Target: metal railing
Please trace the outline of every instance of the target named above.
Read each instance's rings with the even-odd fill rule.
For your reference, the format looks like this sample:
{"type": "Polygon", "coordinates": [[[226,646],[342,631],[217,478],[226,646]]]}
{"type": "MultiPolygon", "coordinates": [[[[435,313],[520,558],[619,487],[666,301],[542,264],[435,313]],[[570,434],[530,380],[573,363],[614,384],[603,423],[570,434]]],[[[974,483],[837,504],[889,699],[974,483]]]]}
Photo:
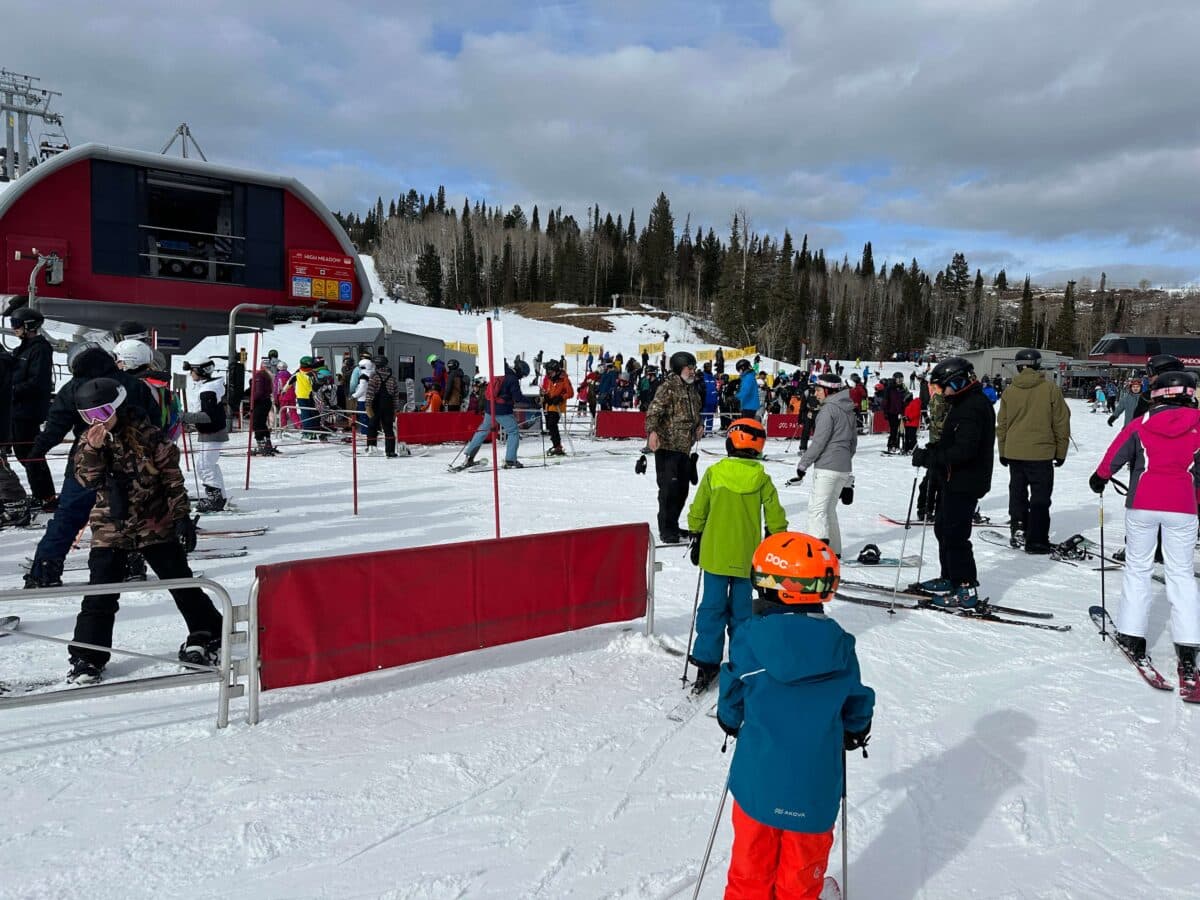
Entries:
{"type": "Polygon", "coordinates": [[[230,699],[243,696],[252,696],[252,707],[247,713],[247,723],[257,723],[258,670],[257,663],[257,580],[249,603],[235,605],[224,587],[210,579],[194,577],[136,582],[0,591],[0,601],[74,598],[97,594],[119,594],[198,587],[211,591],[219,600],[222,612],[221,651],[218,666],[206,666],[183,662],[175,658],[151,655],[114,647],[104,647],[23,630],[0,629],[4,632],[57,644],[94,649],[118,655],[167,663],[184,667],[186,672],[77,687],[0,699],[0,709],[44,705],[95,697],[156,690],[196,683],[219,683],[217,727],[224,728],[228,725],[230,699]],[[247,648],[247,657],[234,658],[234,648],[247,648]]]}

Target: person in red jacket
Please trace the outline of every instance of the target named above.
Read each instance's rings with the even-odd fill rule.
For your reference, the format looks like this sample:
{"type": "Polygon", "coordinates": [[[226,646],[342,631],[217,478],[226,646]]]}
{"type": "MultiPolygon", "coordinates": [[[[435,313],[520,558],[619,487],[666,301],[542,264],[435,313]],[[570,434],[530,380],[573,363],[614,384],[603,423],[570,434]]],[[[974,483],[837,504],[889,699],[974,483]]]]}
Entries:
{"type": "Polygon", "coordinates": [[[902,455],[909,455],[916,448],[918,431],[920,425],[922,408],[920,398],[911,394],[904,408],[904,440],[902,455]]]}
{"type": "Polygon", "coordinates": [[[858,423],[858,429],[860,433],[866,433],[867,427],[867,408],[868,392],[860,377],[855,374],[851,375],[852,385],[849,391],[849,397],[855,410],[858,423]]]}

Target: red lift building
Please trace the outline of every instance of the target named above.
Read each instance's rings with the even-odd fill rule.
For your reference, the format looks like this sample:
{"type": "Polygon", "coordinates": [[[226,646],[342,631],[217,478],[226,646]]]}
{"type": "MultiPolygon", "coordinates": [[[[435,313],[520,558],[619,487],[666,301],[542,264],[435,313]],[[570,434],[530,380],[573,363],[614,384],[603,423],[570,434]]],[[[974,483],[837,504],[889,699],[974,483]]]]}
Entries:
{"type": "Polygon", "coordinates": [[[196,161],[86,143],[49,159],[0,192],[0,292],[7,308],[28,298],[48,318],[107,331],[121,319],[135,319],[157,330],[161,349],[186,351],[203,337],[228,333],[231,311],[241,303],[269,307],[238,312],[238,326],[267,327],[309,313],[324,321],[358,322],[367,311],[372,292],[356,249],[329,210],[296,179],[196,161]]]}

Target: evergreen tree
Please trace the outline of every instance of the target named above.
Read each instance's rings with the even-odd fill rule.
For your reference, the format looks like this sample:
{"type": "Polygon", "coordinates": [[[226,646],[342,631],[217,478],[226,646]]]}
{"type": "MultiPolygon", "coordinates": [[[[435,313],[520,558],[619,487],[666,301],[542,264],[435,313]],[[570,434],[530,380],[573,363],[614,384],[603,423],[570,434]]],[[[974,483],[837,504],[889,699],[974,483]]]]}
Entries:
{"type": "Polygon", "coordinates": [[[439,307],[443,305],[442,277],[442,269],[441,258],[433,243],[427,243],[423,251],[418,257],[416,267],[416,279],[418,284],[425,292],[429,305],[439,307]]]}
{"type": "Polygon", "coordinates": [[[1066,288],[1062,305],[1058,316],[1051,332],[1050,345],[1052,349],[1056,349],[1074,357],[1076,351],[1075,342],[1075,331],[1076,315],[1074,297],[1075,281],[1069,281],[1066,288]]]}
{"type": "Polygon", "coordinates": [[[1033,302],[1029,275],[1027,274],[1024,283],[1020,309],[1020,316],[1017,334],[1017,344],[1022,347],[1034,347],[1033,302]]]}
{"type": "Polygon", "coordinates": [[[533,208],[531,219],[531,231],[536,234],[540,232],[541,228],[540,227],[538,208],[536,204],[533,208]]]}
{"type": "Polygon", "coordinates": [[[726,341],[736,346],[743,346],[745,342],[745,296],[740,259],[742,255],[739,218],[735,212],[732,224],[730,239],[721,267],[720,279],[715,296],[713,311],[714,322],[726,341]]]}
{"type": "Polygon", "coordinates": [[[660,192],[649,218],[647,227],[639,244],[642,277],[646,293],[655,298],[665,298],[675,266],[675,240],[673,219],[666,193],[660,192]]]}
{"type": "Polygon", "coordinates": [[[873,278],[875,274],[875,267],[873,257],[872,244],[868,240],[864,245],[862,256],[859,268],[861,276],[867,278],[873,278]]]}
{"type": "Polygon", "coordinates": [[[965,254],[958,252],[953,255],[952,261],[946,271],[946,282],[945,286],[948,293],[955,299],[958,311],[962,312],[966,305],[966,299],[971,288],[971,279],[965,254]]]}
{"type": "Polygon", "coordinates": [[[994,286],[1000,291],[1008,290],[1006,272],[1002,267],[994,278],[994,286]]]}

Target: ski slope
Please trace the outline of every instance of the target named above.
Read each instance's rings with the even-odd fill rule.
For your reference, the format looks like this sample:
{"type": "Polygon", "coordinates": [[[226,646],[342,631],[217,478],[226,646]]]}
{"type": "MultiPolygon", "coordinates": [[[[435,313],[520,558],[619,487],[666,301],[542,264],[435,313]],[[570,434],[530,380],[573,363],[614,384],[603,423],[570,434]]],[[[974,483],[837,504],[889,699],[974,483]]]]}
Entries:
{"type": "MultiPolygon", "coordinates": [[[[703,714],[681,725],[664,716],[679,701],[681,661],[642,636],[638,621],[535,640],[331,683],[265,693],[260,726],[244,726],[236,700],[229,729],[215,729],[215,688],[206,686],[30,709],[0,709],[0,782],[3,786],[0,898],[505,898],[641,900],[689,896],[728,768],[717,723],[703,714]]],[[[851,897],[863,900],[1195,898],[1195,839],[1188,836],[1199,800],[1197,710],[1150,688],[1093,631],[1085,611],[1099,599],[1100,573],[975,541],[984,592],[1000,603],[1050,610],[1075,630],[1060,634],[833,602],[828,611],[857,637],[863,676],[879,695],[869,760],[852,755],[848,782],[851,897]]],[[[294,558],[490,537],[491,477],[446,472],[457,446],[412,459],[360,461],[361,515],[351,516],[350,459],[333,447],[285,445],[282,457],[254,462],[251,491],[240,490],[244,459],[225,458],[225,475],[244,516],[210,520],[210,527],[271,526],[265,536],[204,544],[249,546],[246,558],[196,561],[193,567],[245,597],[255,564],[294,558]]],[[[655,519],[654,477],[633,474],[637,442],[598,443],[575,437],[576,458],[551,468],[500,473],[503,531],[513,534],[655,519]]],[[[904,516],[914,473],[906,458],[881,456],[883,435],[860,443],[855,504],[839,511],[849,553],[874,542],[889,556],[900,556],[904,529],[879,523],[878,513],[904,516]]],[[[1057,473],[1052,535],[1097,534],[1097,504],[1085,481],[1115,431],[1072,400],[1076,450],[1057,473]]],[[[166,598],[136,593],[123,598],[116,639],[134,650],[171,654],[183,636],[183,622],[166,598]]],[[[685,645],[698,571],[675,549],[659,552],[657,628],[672,644],[685,645]]],[[[0,640],[0,680],[13,684],[58,683],[67,670],[62,648],[12,635],[0,640]]],[[[70,636],[75,602],[21,601],[4,604],[30,631],[70,636]]],[[[454,338],[455,313],[388,304],[398,327],[454,338]]],[[[0,532],[0,588],[20,585],[19,562],[33,551],[37,532],[0,532]]],[[[793,527],[803,530],[809,486],[783,488],[795,457],[786,466],[768,463],[793,527]]],[[[1165,598],[1154,607],[1149,641],[1160,667],[1175,680],[1165,598]]],[[[731,835],[727,809],[701,896],[721,897],[731,835]]],[[[563,327],[505,319],[510,339],[533,353],[563,327]]],[[[998,467],[984,513],[1006,520],[1006,471],[998,467]]],[[[152,674],[157,664],[125,659],[111,663],[108,677],[152,674]]],[[[270,337],[292,359],[308,334],[294,327],[270,337]]],[[[1122,532],[1120,510],[1110,492],[1106,538],[1115,548],[1122,532]]],[[[891,585],[896,570],[853,570],[854,575],[891,585]]],[[[931,531],[923,547],[926,578],[937,557],[931,531]]],[[[525,440],[521,457],[537,462],[541,446],[525,440]]],[[[921,532],[913,530],[903,552],[921,552],[921,532]]],[[[1109,604],[1119,597],[1119,577],[1108,576],[1109,604]]],[[[840,876],[840,845],[835,844],[830,873],[840,876]]],[[[770,441],[768,455],[784,455],[783,441],[770,441]]]]}

